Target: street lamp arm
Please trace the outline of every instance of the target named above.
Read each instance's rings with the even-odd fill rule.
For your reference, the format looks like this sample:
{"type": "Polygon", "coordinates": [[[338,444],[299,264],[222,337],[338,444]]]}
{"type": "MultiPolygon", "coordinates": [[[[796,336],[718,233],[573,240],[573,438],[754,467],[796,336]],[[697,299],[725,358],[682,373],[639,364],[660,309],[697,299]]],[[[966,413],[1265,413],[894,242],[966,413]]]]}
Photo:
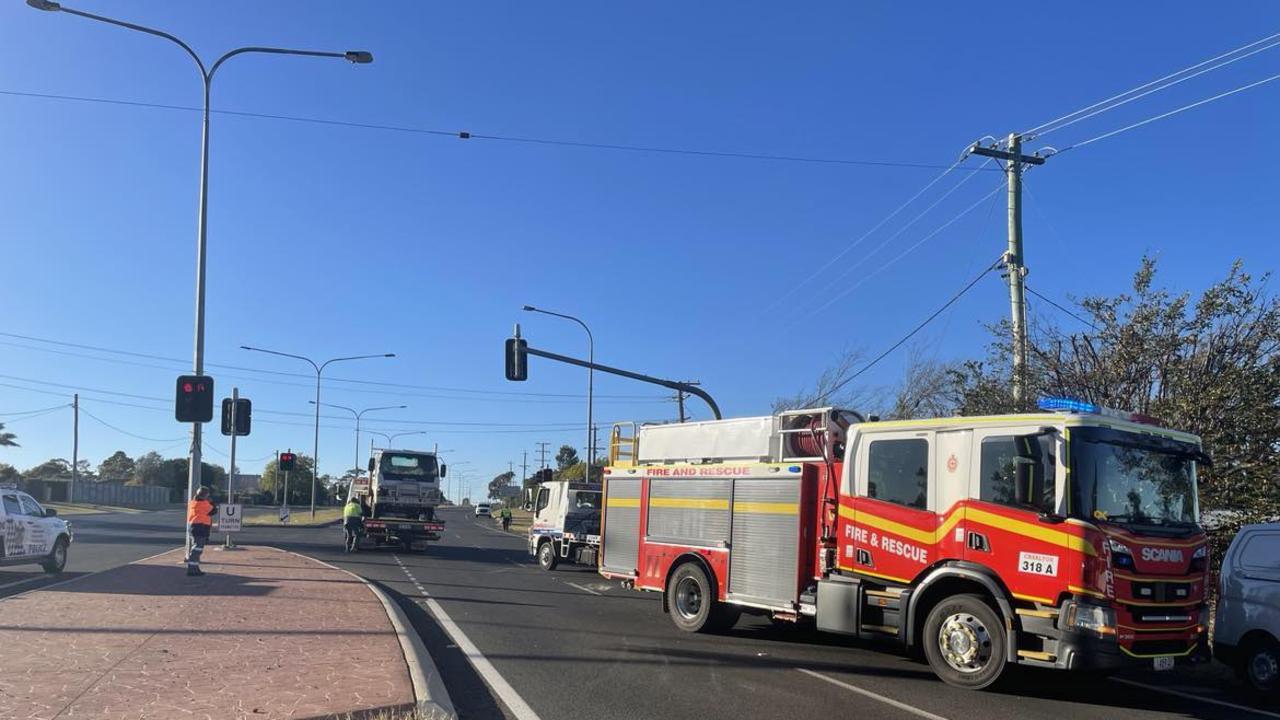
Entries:
{"type": "Polygon", "coordinates": [[[305,361],[311,364],[319,375],[321,368],[314,361],[307,357],[299,355],[242,345],[240,349],[259,352],[297,359],[305,361]]]}
{"type": "Polygon", "coordinates": [[[593,344],[593,336],[591,331],[585,323],[577,317],[548,310],[529,305],[526,305],[522,308],[526,311],[541,313],[573,321],[581,326],[587,334],[590,342],[593,344]]]}
{"type": "MultiPolygon", "coordinates": [[[[352,413],[354,417],[359,417],[359,413],[354,409],[349,407],[328,403],[319,403],[320,406],[338,409],[342,409],[352,413]]],[[[313,405],[318,404],[313,400],[308,400],[308,403],[313,405]]]]}
{"type": "Polygon", "coordinates": [[[317,366],[317,373],[321,372],[327,366],[332,363],[344,361],[390,357],[395,357],[395,353],[383,353],[381,354],[375,354],[335,358],[329,359],[317,366]]]}
{"type": "Polygon", "coordinates": [[[407,405],[400,405],[396,406],[387,406],[368,408],[360,411],[356,414],[358,419],[366,413],[372,411],[392,409],[404,409],[408,407],[407,405]]]}
{"type": "Polygon", "coordinates": [[[55,2],[33,2],[29,0],[28,4],[38,9],[53,11],[59,11],[97,21],[149,34],[166,39],[180,46],[195,62],[202,76],[207,79],[212,73],[206,71],[205,65],[192,48],[183,41],[175,36],[166,32],[145,26],[115,19],[67,7],[55,2]]]}
{"type": "Polygon", "coordinates": [[[320,57],[330,57],[341,58],[348,57],[348,53],[291,49],[249,46],[235,49],[224,54],[215,61],[208,71],[207,76],[211,81],[218,68],[227,60],[237,55],[249,53],[275,54],[320,57]]]}

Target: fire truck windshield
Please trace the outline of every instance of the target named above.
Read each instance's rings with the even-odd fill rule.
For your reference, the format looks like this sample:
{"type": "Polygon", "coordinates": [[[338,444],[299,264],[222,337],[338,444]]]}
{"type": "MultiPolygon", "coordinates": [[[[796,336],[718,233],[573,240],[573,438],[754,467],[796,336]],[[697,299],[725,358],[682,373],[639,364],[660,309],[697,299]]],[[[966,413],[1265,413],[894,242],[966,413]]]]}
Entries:
{"type": "Polygon", "coordinates": [[[1193,445],[1153,435],[1133,433],[1102,428],[1079,428],[1071,430],[1071,514],[1082,519],[1116,523],[1133,526],[1196,527],[1198,511],[1195,463],[1203,454],[1193,445]]]}
{"type": "Polygon", "coordinates": [[[435,457],[430,455],[420,455],[404,453],[384,453],[381,458],[380,469],[383,475],[397,479],[414,480],[435,480],[438,474],[435,457]]]}

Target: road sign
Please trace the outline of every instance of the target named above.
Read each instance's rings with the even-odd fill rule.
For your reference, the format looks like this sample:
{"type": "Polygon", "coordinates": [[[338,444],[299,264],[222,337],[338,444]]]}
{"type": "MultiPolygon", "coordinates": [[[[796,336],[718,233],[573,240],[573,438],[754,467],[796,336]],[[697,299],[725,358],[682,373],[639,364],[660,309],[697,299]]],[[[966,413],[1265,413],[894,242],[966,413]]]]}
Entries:
{"type": "Polygon", "coordinates": [[[239,504],[224,504],[219,507],[218,518],[218,526],[220,531],[225,533],[230,532],[237,532],[241,530],[241,510],[242,506],[239,504]]]}
{"type": "Polygon", "coordinates": [[[289,522],[290,514],[290,510],[286,507],[282,506],[279,510],[279,519],[281,523],[286,524],[289,522]]]}

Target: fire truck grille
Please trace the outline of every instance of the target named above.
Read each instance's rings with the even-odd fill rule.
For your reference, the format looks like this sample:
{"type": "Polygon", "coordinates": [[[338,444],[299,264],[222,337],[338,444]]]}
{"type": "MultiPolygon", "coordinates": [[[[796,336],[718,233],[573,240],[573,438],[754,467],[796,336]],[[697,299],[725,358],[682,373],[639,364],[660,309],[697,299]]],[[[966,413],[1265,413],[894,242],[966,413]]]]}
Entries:
{"type": "Polygon", "coordinates": [[[1133,582],[1132,587],[1134,599],[1140,602],[1176,602],[1188,600],[1191,596],[1191,584],[1183,582],[1133,582]]]}

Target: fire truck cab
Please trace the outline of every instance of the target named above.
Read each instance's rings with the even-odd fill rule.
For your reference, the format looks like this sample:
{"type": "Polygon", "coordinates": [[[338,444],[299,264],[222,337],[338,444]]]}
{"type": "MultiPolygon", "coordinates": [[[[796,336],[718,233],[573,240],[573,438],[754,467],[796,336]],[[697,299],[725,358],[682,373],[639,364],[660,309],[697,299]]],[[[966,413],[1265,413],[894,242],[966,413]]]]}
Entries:
{"type": "Polygon", "coordinates": [[[663,607],[683,631],[706,631],[730,627],[744,611],[767,615],[780,622],[813,622],[819,630],[863,638],[888,637],[924,655],[937,675],[947,683],[976,690],[992,685],[1011,664],[1068,669],[1101,669],[1137,663],[1164,669],[1205,654],[1207,547],[1198,519],[1196,464],[1207,461],[1195,436],[1158,427],[1151,419],[1070,400],[1047,400],[1044,413],[881,422],[827,407],[763,417],[615,429],[607,468],[600,573],[633,587],[664,593],[663,607]]]}

